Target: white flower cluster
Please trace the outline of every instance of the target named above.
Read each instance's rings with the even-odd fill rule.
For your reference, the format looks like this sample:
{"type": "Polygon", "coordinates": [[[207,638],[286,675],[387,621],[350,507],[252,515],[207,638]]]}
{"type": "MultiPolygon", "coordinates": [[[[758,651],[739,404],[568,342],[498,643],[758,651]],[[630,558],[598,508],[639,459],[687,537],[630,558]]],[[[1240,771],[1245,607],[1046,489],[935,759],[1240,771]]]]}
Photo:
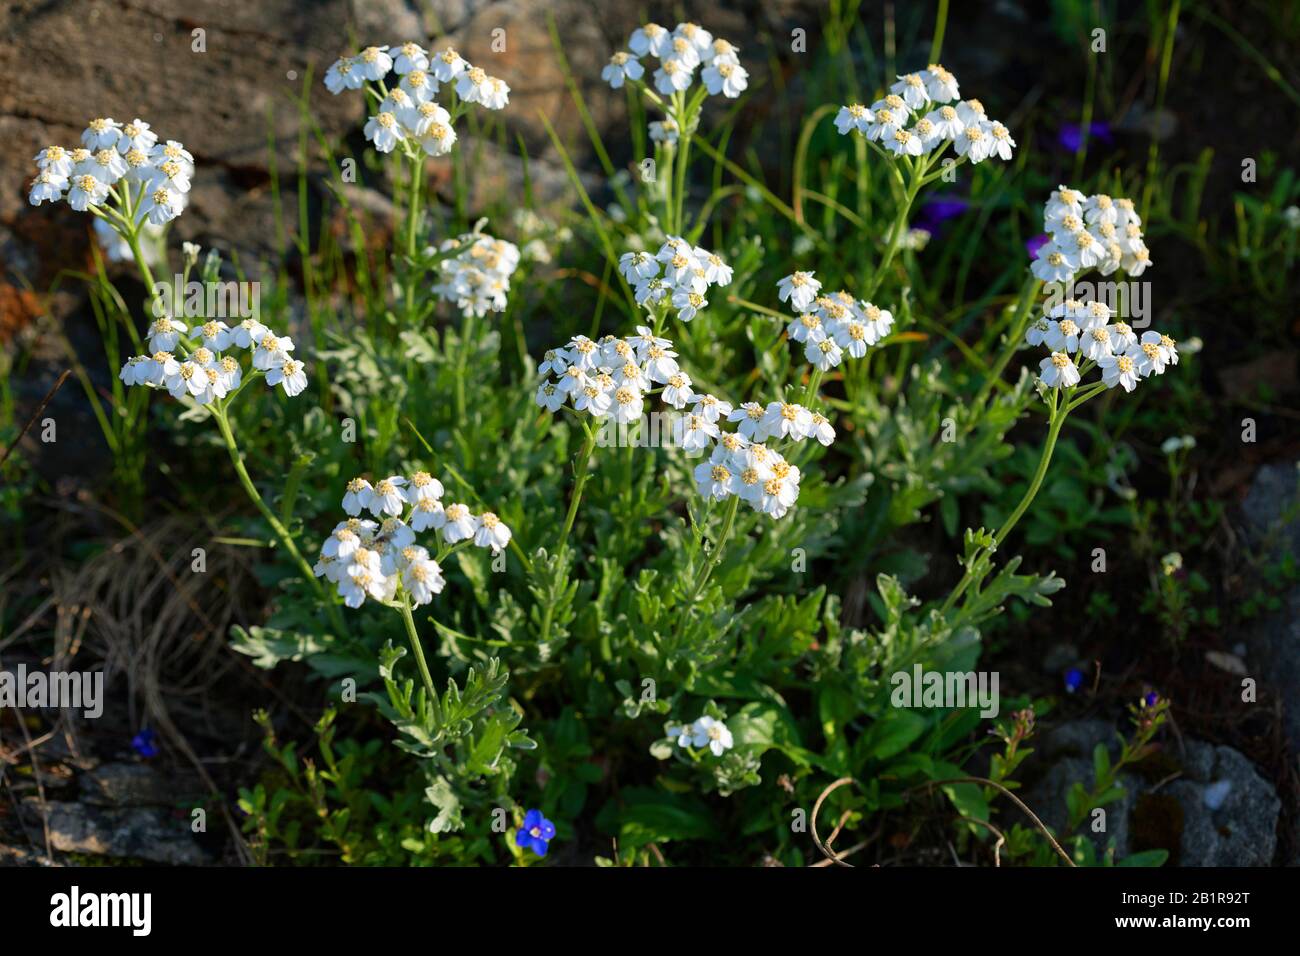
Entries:
{"type": "Polygon", "coordinates": [[[443,85],[451,86],[456,100],[454,107],[459,110],[460,104],[477,104],[491,110],[499,110],[507,106],[510,90],[505,82],[468,63],[452,46],[432,55],[413,41],[397,47],[370,46],[353,56],[342,57],[328,68],[323,82],[331,93],[367,88],[379,107],[365,125],[364,134],[381,153],[391,152],[398,144],[416,144],[432,157],[449,153],[456,140],[452,115],[434,100],[443,85]],[[390,72],[401,78],[391,88],[384,82],[390,72]]]}
{"type": "Polygon", "coordinates": [[[733,271],[720,257],[704,248],[693,246],[681,237],[669,236],[656,255],[646,251],[624,253],[619,259],[619,271],[633,288],[636,302],[643,307],[653,308],[666,301],[675,309],[680,320],[688,322],[709,305],[705,294],[711,286],[726,286],[732,281],[733,271]]]}
{"type": "Polygon", "coordinates": [[[452,302],[464,313],[482,317],[489,311],[502,312],[507,306],[511,277],[520,263],[520,250],[512,243],[479,233],[471,233],[456,238],[444,240],[439,247],[441,251],[461,250],[438,263],[440,281],[433,285],[433,292],[445,301],[452,302]]]}
{"type": "Polygon", "coordinates": [[[724,751],[732,748],[734,743],[733,736],[725,723],[705,714],[692,723],[668,728],[668,736],[676,739],[677,745],[682,748],[700,749],[707,747],[714,756],[721,756],[724,751]]]}
{"type": "Polygon", "coordinates": [[[277,336],[255,319],[246,319],[231,329],[225,322],[215,320],[190,328],[175,319],[164,317],[152,323],[148,332],[149,354],[131,357],[122,367],[119,377],[125,384],[164,388],[176,399],[189,397],[199,404],[208,404],[240,389],[245,371],[239,360],[229,353],[238,348],[252,352],[251,366],[256,371],[265,373],[269,386],[281,385],[288,396],[296,396],[305,389],[307,382],[304,363],[291,357],[295,345],[289,336],[277,336]],[[180,358],[175,353],[178,348],[183,352],[180,358]]]}
{"type": "Polygon", "coordinates": [[[737,47],[724,39],[715,39],[708,31],[693,23],[680,23],[672,32],[655,23],[648,23],[633,32],[628,42],[629,52],[616,52],[602,72],[602,79],[615,89],[621,88],[626,81],[638,82],[646,72],[640,58],[650,56],[659,60],[660,65],[653,75],[655,89],[664,96],[672,96],[689,88],[694,80],[696,70],[703,67],[700,77],[708,93],[734,98],[748,87],[748,72],[740,65],[737,47]]]}
{"type": "Polygon", "coordinates": [[[1085,372],[1095,365],[1102,370],[1102,380],[1109,389],[1119,385],[1127,392],[1133,391],[1139,379],[1162,374],[1168,366],[1178,364],[1179,358],[1176,342],[1168,336],[1154,331],[1146,331],[1139,337],[1129,324],[1112,320],[1112,310],[1103,302],[1068,300],[1049,310],[1048,315],[1037,320],[1026,332],[1026,341],[1033,346],[1046,346],[1052,353],[1040,362],[1040,379],[1050,388],[1067,388],[1077,385],[1085,372]]]}
{"type": "Polygon", "coordinates": [[[926,70],[900,76],[887,95],[866,108],[859,103],[842,107],[834,122],[842,136],[855,130],[896,156],[919,156],[952,142],[957,154],[976,164],[993,156],[1010,161],[1016,143],[1003,123],[989,119],[982,104],[976,99],[961,101],[956,77],[939,64],[931,64],[926,70]]]}
{"type": "Polygon", "coordinates": [[[804,345],[807,360],[823,372],[840,365],[846,352],[850,358],[859,358],[888,335],[895,321],[891,313],[863,300],[858,300],[844,291],[819,296],[821,285],[813,272],[795,272],[778,281],[779,300],[788,303],[799,313],[787,328],[788,338],[804,345]]]}
{"type": "Polygon", "coordinates": [[[756,510],[779,519],[797,501],[801,472],[765,441],[778,440],[797,442],[812,438],[829,447],[836,435],[827,418],[793,402],[745,403],[737,407],[710,394],[694,392],[690,377],[680,369],[671,343],[642,325],[635,336],[624,338],[608,336],[598,342],[579,335],[565,347],[546,352],[539,371],[547,377],[536,391],[536,404],[554,413],[566,404],[599,420],[612,416],[617,423],[637,422],[644,412],[646,396],[658,392],[665,403],[678,410],[691,409],[675,421],[674,438],[678,446],[692,453],[710,452],[710,458],[696,467],[693,474],[700,493],[721,501],[735,494],[756,510]],[[726,423],[736,424],[736,431],[723,431],[726,423]]]}
{"type": "Polygon", "coordinates": [[[475,516],[464,503],[442,504],[443,484],[422,470],[408,477],[391,476],[373,484],[360,477],[349,482],[341,505],[350,518],[338,524],[324,543],[313,572],[335,584],[347,607],[360,607],[367,597],[383,602],[393,602],[400,582],[416,607],[430,603],[434,594],[442,592],[445,582],[440,565],[425,548],[416,543],[416,535],[432,527],[449,547],[466,541],[499,553],[511,540],[511,530],[491,511],[475,516]],[[369,511],[373,519],[359,517],[363,511],[369,511]]]}
{"type": "Polygon", "coordinates": [[[1150,254],[1143,240],[1141,221],[1130,199],[1098,194],[1087,196],[1080,192],[1061,185],[1051,196],[1044,209],[1044,228],[1051,239],[1038,249],[1030,271],[1043,282],[1070,283],[1080,271],[1096,268],[1101,275],[1108,275],[1121,268],[1130,276],[1140,276],[1151,263],[1150,254]]]}
{"type": "Polygon", "coordinates": [[[180,142],[169,140],[161,144],[149,124],[137,118],[126,125],[110,118],[95,118],[81,134],[82,147],[70,149],[54,144],[41,150],[34,158],[39,172],[30,189],[29,200],[33,206],[65,199],[76,212],[102,206],[110,197],[117,198],[135,226],[145,221],[158,227],[179,216],[186,204],[194,169],[193,157],[180,142]]]}

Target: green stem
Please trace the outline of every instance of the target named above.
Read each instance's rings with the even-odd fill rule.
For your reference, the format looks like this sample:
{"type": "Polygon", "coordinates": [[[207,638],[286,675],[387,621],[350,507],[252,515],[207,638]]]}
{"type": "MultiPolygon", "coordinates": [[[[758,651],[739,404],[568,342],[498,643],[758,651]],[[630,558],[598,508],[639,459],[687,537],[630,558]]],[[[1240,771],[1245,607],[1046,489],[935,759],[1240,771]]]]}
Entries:
{"type": "Polygon", "coordinates": [[[561,535],[556,548],[557,555],[563,553],[570,533],[575,522],[579,505],[588,474],[589,461],[596,441],[597,432],[584,422],[586,438],[575,467],[575,483],[561,535]]]}
{"type": "MultiPolygon", "coordinates": [[[[422,200],[423,157],[418,154],[412,156],[410,179],[410,192],[406,236],[406,255],[413,264],[417,251],[416,246],[417,228],[422,200]]],[[[415,268],[412,264],[407,267],[405,295],[405,312],[408,322],[413,314],[416,285],[418,278],[415,268]]]]}
{"type": "MultiPolygon", "coordinates": [[[[990,554],[998,548],[1023,516],[1040,490],[1053,454],[1061,429],[1070,411],[1071,389],[1054,397],[1048,436],[1034,476],[1028,489],[1013,512],[994,536],[994,544],[989,550],[990,554]]],[[[969,566],[961,579],[945,601],[941,609],[941,614],[946,614],[971,584],[974,576],[974,570],[980,562],[981,556],[977,555],[971,561],[969,566]]]]}
{"type": "Polygon", "coordinates": [[[923,183],[924,178],[922,167],[918,164],[914,171],[903,203],[894,222],[889,243],[882,261],[875,271],[865,297],[867,301],[871,301],[883,282],[888,268],[900,247],[906,228],[907,218],[911,207],[923,183]]]}
{"type": "Polygon", "coordinates": [[[936,18],[936,25],[929,56],[929,63],[938,64],[943,43],[948,15],[949,0],[939,0],[936,18]]]}
{"type": "Polygon", "coordinates": [[[465,381],[475,321],[475,313],[471,310],[464,313],[464,320],[461,331],[461,339],[455,381],[455,389],[457,420],[463,423],[465,418],[466,410],[465,381]]]}
{"type": "MultiPolygon", "coordinates": [[[[677,235],[684,235],[685,229],[684,223],[685,211],[686,174],[689,162],[689,155],[692,137],[687,131],[687,119],[684,108],[678,114],[676,121],[678,125],[680,148],[677,158],[676,179],[674,191],[674,198],[676,206],[675,221],[675,231],[677,235]]],[[[684,94],[681,99],[684,105],[684,94]]]]}
{"type": "Polygon", "coordinates": [[[275,533],[279,541],[297,565],[303,577],[317,594],[324,605],[337,634],[347,633],[332,597],[325,592],[319,580],[315,575],[310,564],[304,559],[287,529],[262,498],[248,474],[224,408],[213,407],[213,414],[228,451],[238,478],[248,496],[275,533]]]}
{"type": "Polygon", "coordinates": [[[416,628],[411,608],[409,595],[403,591],[399,608],[407,632],[408,638],[430,702],[436,699],[436,691],[416,628]]]}
{"type": "Polygon", "coordinates": [[[679,634],[686,617],[686,611],[693,606],[706,585],[721,558],[726,544],[732,531],[740,502],[740,495],[732,495],[729,500],[722,529],[702,573],[695,583],[683,609],[683,613],[679,618],[679,634]]]}

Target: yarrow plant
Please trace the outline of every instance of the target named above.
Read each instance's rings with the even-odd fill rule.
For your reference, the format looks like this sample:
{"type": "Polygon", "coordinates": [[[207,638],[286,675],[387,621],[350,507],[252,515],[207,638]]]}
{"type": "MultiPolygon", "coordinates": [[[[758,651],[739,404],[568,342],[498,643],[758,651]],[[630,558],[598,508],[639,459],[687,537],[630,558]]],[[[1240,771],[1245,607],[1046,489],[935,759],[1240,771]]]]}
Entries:
{"type": "Polygon", "coordinates": [[[71,148],[60,145],[47,146],[34,157],[38,172],[28,195],[32,206],[65,201],[72,209],[94,215],[98,232],[106,228],[128,248],[149,290],[154,288],[153,274],[140,242],[148,230],[163,227],[181,214],[187,203],[195,168],[192,154],[177,140],[160,141],[150,124],[138,118],[124,124],[106,116],[92,119],[81,135],[81,146],[71,148]]]}
{"type": "MultiPolygon", "coordinates": [[[[1117,387],[1131,393],[1141,380],[1160,375],[1179,361],[1177,343],[1169,336],[1149,329],[1139,337],[1129,324],[1115,317],[1108,303],[1068,299],[1050,307],[1024,331],[1024,341],[1031,347],[1043,347],[1050,353],[1040,360],[1036,385],[1048,411],[1048,434],[1037,468],[1022,499],[996,534],[968,532],[965,574],[943,604],[947,612],[972,583],[987,575],[992,555],[1028,509],[1042,485],[1066,417],[1096,396],[1117,387]],[[1083,376],[1098,369],[1098,379],[1084,384],[1083,376]]],[[[1068,286],[1086,271],[1096,269],[1106,275],[1120,269],[1139,275],[1150,265],[1150,255],[1142,239],[1140,221],[1130,200],[1101,195],[1089,196],[1063,186],[1052,193],[1044,209],[1044,221],[1053,239],[1041,248],[1030,268],[1038,283],[1048,281],[1068,286]]],[[[1013,341],[988,379],[998,376],[1018,341],[1013,341]]]]}
{"type": "Polygon", "coordinates": [[[732,280],[733,270],[717,255],[699,246],[694,246],[679,236],[669,235],[657,253],[642,251],[624,253],[619,260],[619,271],[633,288],[635,301],[654,315],[662,315],[670,310],[680,321],[689,322],[708,306],[707,293],[712,286],[726,287],[732,280]]]}
{"type": "Polygon", "coordinates": [[[416,318],[416,282],[432,262],[416,262],[423,195],[423,178],[426,158],[449,155],[457,140],[455,124],[475,106],[494,112],[505,108],[509,101],[509,85],[468,62],[451,46],[432,54],[415,41],[396,46],[369,46],[356,54],[339,58],[328,69],[322,81],[331,94],[363,90],[373,111],[364,127],[365,136],[381,154],[399,153],[408,165],[405,192],[406,224],[402,253],[405,257],[405,305],[408,320],[416,318]],[[440,94],[445,94],[446,107],[436,101],[440,94]]]}
{"type": "Polygon", "coordinates": [[[655,23],[647,23],[630,34],[626,51],[616,52],[602,72],[602,79],[615,89],[628,88],[638,93],[664,117],[650,123],[650,138],[656,145],[656,165],[671,171],[663,180],[664,227],[668,232],[685,233],[685,193],[691,143],[698,126],[704,100],[713,94],[735,99],[748,87],[748,73],[739,60],[739,48],[693,23],[684,22],[671,31],[655,23]],[[657,59],[659,66],[649,76],[643,59],[657,59]],[[691,92],[699,71],[699,85],[691,92]]]}
{"type": "Polygon", "coordinates": [[[841,135],[857,134],[867,146],[884,158],[903,195],[895,220],[887,236],[885,250],[866,294],[871,299],[898,251],[906,242],[916,246],[920,241],[907,226],[907,217],[921,189],[937,180],[951,177],[955,168],[966,162],[977,165],[990,157],[1010,161],[1016,144],[1007,126],[988,117],[982,103],[976,99],[961,100],[957,78],[940,64],[931,64],[924,70],[898,76],[888,93],[867,107],[858,102],[840,107],[833,123],[841,135]],[[957,158],[944,156],[951,145],[957,158]]]}

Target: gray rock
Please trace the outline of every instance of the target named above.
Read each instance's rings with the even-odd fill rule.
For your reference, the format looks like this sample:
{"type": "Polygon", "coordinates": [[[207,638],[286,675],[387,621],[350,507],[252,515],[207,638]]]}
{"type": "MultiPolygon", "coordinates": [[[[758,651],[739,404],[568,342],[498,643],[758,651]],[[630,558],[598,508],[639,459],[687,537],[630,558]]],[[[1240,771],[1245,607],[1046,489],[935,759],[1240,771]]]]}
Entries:
{"type": "Polygon", "coordinates": [[[1183,826],[1179,857],[1180,866],[1228,867],[1267,866],[1272,863],[1277,843],[1276,832],[1281,803],[1273,787],[1244,755],[1229,747],[1190,742],[1187,751],[1199,751],[1195,762],[1199,771],[1208,766],[1208,772],[1198,775],[1190,773],[1166,786],[1168,794],[1179,801],[1183,809],[1183,826]],[[1215,808],[1209,805],[1220,798],[1222,802],[1215,808]]]}
{"type": "Polygon", "coordinates": [[[194,774],[172,772],[164,776],[149,765],[125,763],[107,763],[80,775],[81,794],[83,801],[99,806],[143,806],[172,807],[200,797],[204,791],[200,781],[194,774]]]}
{"type": "MultiPolygon", "coordinates": [[[[1269,866],[1275,854],[1281,802],[1274,788],[1245,756],[1231,748],[1190,740],[1183,751],[1168,753],[1180,766],[1182,776],[1152,792],[1149,782],[1133,772],[1120,775],[1125,794],[1106,808],[1106,833],[1093,834],[1087,820],[1081,829],[1092,839],[1100,855],[1113,843],[1120,858],[1145,849],[1161,848],[1171,851],[1171,862],[1184,867],[1269,866]]],[[[1094,782],[1092,752],[1098,743],[1106,743],[1114,759],[1118,748],[1114,725],[1095,720],[1078,720],[1055,727],[1042,736],[1035,756],[1050,763],[1046,772],[1019,796],[1053,831],[1060,833],[1068,818],[1067,797],[1076,781],[1090,788],[1094,782]]]]}
{"type": "MultiPolygon", "coordinates": [[[[175,818],[167,811],[154,808],[100,808],[81,803],[48,802],[46,822],[52,846],[63,853],[81,853],[120,858],[134,858],[167,865],[200,865],[208,861],[206,854],[192,836],[187,818],[175,818]]],[[[23,803],[24,812],[39,826],[41,814],[39,802],[29,799],[23,803]]]]}
{"type": "MultiPolygon", "coordinates": [[[[1296,464],[1282,463],[1261,467],[1254,478],[1242,506],[1247,540],[1266,561],[1277,561],[1288,555],[1300,561],[1300,472],[1296,464]]],[[[1284,608],[1280,613],[1259,622],[1246,637],[1251,660],[1267,685],[1281,696],[1283,708],[1283,726],[1293,752],[1300,752],[1300,590],[1298,586],[1283,597],[1284,608]]]]}

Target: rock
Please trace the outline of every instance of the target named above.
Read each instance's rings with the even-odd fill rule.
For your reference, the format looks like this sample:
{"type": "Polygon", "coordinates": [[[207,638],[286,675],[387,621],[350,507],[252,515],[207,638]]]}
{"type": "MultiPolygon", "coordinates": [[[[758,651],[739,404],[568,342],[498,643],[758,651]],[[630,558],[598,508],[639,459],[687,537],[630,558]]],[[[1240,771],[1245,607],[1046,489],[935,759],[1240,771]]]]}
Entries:
{"type": "Polygon", "coordinates": [[[1180,866],[1216,867],[1271,866],[1277,843],[1276,831],[1282,803],[1272,785],[1262,777],[1248,758],[1232,748],[1191,741],[1188,745],[1188,767],[1195,763],[1198,774],[1189,773],[1164,788],[1183,808],[1183,824],[1179,856],[1180,866]]]}
{"type": "MultiPolygon", "coordinates": [[[[201,865],[208,861],[207,856],[192,836],[187,817],[175,817],[166,810],[138,807],[99,808],[80,803],[48,802],[46,819],[52,847],[64,853],[83,853],[120,858],[134,858],[167,865],[201,865]]],[[[22,808],[39,826],[41,813],[38,801],[27,799],[22,808]]]]}
{"type": "MultiPolygon", "coordinates": [[[[1292,752],[1300,752],[1300,587],[1294,587],[1282,597],[1284,609],[1278,614],[1260,621],[1246,637],[1253,670],[1282,700],[1283,724],[1292,752]]],[[[1247,540],[1267,561],[1276,562],[1288,556],[1300,563],[1300,467],[1290,462],[1262,466],[1255,475],[1242,505],[1247,540]]]]}
{"type": "MultiPolygon", "coordinates": [[[[1121,773],[1119,781],[1126,793],[1106,808],[1106,833],[1092,834],[1087,820],[1079,832],[1089,833],[1100,855],[1113,842],[1119,858],[1147,849],[1168,849],[1171,865],[1190,867],[1221,866],[1270,866],[1275,853],[1281,802],[1274,788],[1244,755],[1229,747],[1190,740],[1180,755],[1171,745],[1165,754],[1182,775],[1152,791],[1151,783],[1135,772],[1121,773]]],[[[1097,743],[1106,743],[1113,759],[1118,751],[1115,727],[1103,721],[1083,720],[1060,725],[1042,736],[1036,756],[1051,763],[1045,773],[1022,792],[1021,799],[1058,834],[1068,820],[1067,795],[1076,781],[1090,788],[1094,783],[1092,752],[1097,743]]]]}
{"type": "Polygon", "coordinates": [[[147,806],[170,807],[197,799],[203,795],[205,789],[195,774],[169,772],[165,777],[148,764],[108,763],[83,773],[79,778],[82,798],[85,802],[100,806],[147,806]]]}

